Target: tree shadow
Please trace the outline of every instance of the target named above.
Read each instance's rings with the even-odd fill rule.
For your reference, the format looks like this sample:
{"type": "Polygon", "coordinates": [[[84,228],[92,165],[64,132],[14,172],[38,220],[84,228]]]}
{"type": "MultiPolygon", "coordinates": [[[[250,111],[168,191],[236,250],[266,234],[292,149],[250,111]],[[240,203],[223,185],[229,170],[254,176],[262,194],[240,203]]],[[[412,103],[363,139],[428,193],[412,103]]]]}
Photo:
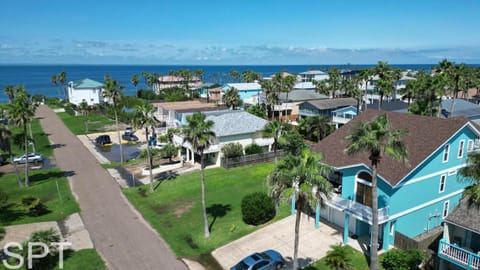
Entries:
{"type": "Polygon", "coordinates": [[[60,147],[64,147],[67,145],[65,144],[52,144],[51,143],[50,148],[55,149],[62,148],[60,147]]]}
{"type": "Polygon", "coordinates": [[[27,214],[23,211],[20,211],[14,208],[15,204],[11,203],[10,203],[0,208],[0,219],[3,223],[8,224],[16,220],[20,219],[27,214]]]}
{"type": "MultiPolygon", "coordinates": [[[[306,258],[302,258],[298,257],[297,260],[299,269],[307,269],[312,270],[317,268],[315,268],[309,265],[312,264],[314,262],[313,258],[308,257],[306,258]]],[[[285,261],[285,269],[292,269],[293,267],[293,258],[289,256],[288,257],[284,257],[285,261]]]]}
{"type": "Polygon", "coordinates": [[[226,205],[222,204],[214,204],[206,208],[206,212],[213,217],[213,219],[209,226],[209,231],[212,231],[212,228],[217,218],[219,218],[224,217],[227,213],[231,211],[231,206],[230,204],[226,205]]]}
{"type": "Polygon", "coordinates": [[[40,173],[29,176],[29,180],[31,183],[44,181],[49,179],[52,178],[70,177],[76,174],[75,173],[74,171],[51,171],[53,172],[44,173],[40,173]]]}

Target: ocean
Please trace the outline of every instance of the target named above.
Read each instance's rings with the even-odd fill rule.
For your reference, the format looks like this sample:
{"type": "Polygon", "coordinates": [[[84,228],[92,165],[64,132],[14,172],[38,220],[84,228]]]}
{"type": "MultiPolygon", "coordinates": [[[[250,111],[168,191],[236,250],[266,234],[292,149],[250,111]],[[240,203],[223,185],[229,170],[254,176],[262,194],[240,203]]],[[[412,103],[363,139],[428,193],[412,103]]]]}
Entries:
{"type": "MultiPolygon", "coordinates": [[[[158,73],[167,76],[170,70],[188,69],[192,71],[200,69],[204,70],[204,82],[221,84],[236,81],[228,75],[232,69],[241,72],[245,70],[252,70],[259,73],[264,77],[283,71],[295,74],[312,69],[327,71],[330,67],[335,66],[341,69],[360,69],[375,66],[373,65],[287,65],[283,66],[277,65],[257,65],[245,66],[223,65],[214,66],[210,65],[206,66],[183,66],[161,65],[22,65],[18,65],[0,65],[0,85],[3,90],[6,85],[24,85],[28,93],[32,95],[38,94],[42,94],[49,97],[60,97],[61,89],[50,82],[51,76],[59,73],[64,70],[67,74],[67,81],[73,81],[81,79],[88,78],[102,82],[104,81],[104,77],[107,73],[114,79],[118,80],[121,85],[125,87],[124,94],[129,95],[134,95],[135,89],[130,80],[133,74],[138,74],[140,79],[138,89],[146,88],[141,72],[146,71],[152,73],[158,73]]],[[[424,65],[391,65],[398,68],[415,70],[424,69],[428,70],[433,66],[429,63],[424,65]]],[[[8,102],[8,97],[2,92],[0,95],[0,103],[8,102]]]]}

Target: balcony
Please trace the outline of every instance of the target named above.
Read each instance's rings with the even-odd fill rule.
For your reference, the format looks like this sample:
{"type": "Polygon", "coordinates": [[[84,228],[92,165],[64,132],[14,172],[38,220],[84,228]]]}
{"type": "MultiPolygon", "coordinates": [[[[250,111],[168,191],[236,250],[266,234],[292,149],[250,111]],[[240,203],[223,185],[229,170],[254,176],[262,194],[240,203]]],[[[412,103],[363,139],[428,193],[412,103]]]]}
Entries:
{"type": "MultiPolygon", "coordinates": [[[[362,220],[371,224],[372,216],[372,209],[367,206],[351,200],[343,198],[339,195],[334,193],[331,197],[327,204],[333,206],[358,218],[362,219],[362,220]]],[[[381,224],[388,219],[388,208],[386,207],[381,209],[380,207],[378,215],[379,224],[381,224]]]]}
{"type": "Polygon", "coordinates": [[[340,115],[338,116],[334,115],[332,119],[332,122],[341,124],[345,124],[351,120],[355,117],[354,115],[346,114],[344,115],[340,115]]]}
{"type": "Polygon", "coordinates": [[[443,239],[441,239],[439,244],[439,248],[438,253],[439,257],[453,263],[466,269],[480,269],[480,256],[474,253],[464,249],[454,244],[450,244],[443,239]]]}

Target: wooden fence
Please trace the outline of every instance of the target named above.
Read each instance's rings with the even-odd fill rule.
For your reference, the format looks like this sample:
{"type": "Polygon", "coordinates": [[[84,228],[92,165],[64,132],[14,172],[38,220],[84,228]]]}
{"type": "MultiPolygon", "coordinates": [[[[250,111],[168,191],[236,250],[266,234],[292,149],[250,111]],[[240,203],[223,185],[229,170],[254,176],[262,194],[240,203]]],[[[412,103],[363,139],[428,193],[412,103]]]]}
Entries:
{"type": "MultiPolygon", "coordinates": [[[[270,152],[266,153],[258,154],[239,156],[241,157],[229,158],[222,158],[221,162],[221,166],[227,169],[235,167],[245,166],[247,165],[265,162],[269,162],[274,160],[275,158],[275,153],[273,152],[270,152]]],[[[276,154],[279,158],[283,156],[284,155],[284,151],[282,150],[278,150],[276,154]]]]}

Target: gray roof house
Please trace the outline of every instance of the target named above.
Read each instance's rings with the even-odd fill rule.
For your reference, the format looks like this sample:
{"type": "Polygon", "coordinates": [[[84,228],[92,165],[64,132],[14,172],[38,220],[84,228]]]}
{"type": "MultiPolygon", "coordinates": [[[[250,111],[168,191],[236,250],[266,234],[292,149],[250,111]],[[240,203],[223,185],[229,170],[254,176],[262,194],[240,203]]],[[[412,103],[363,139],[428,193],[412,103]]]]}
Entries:
{"type": "MultiPolygon", "coordinates": [[[[210,155],[215,161],[215,165],[220,165],[221,156],[222,156],[221,150],[224,145],[230,143],[239,143],[244,147],[254,143],[265,148],[265,150],[271,151],[271,147],[273,143],[273,138],[263,138],[261,131],[268,122],[267,120],[260,118],[245,111],[239,111],[217,111],[203,112],[206,116],[206,120],[210,120],[214,122],[213,130],[216,136],[210,147],[203,152],[210,155]]],[[[187,153],[187,161],[194,163],[194,153],[192,147],[188,142],[184,142],[182,136],[178,135],[174,135],[174,143],[186,149],[187,153]]]]}
{"type": "Polygon", "coordinates": [[[449,117],[464,116],[471,120],[478,122],[480,121],[480,106],[471,102],[467,101],[463,99],[460,99],[449,99],[442,100],[441,107],[442,105],[441,115],[446,118],[449,117]],[[453,100],[454,100],[453,114],[450,112],[453,100]]]}
{"type": "Polygon", "coordinates": [[[470,202],[469,197],[464,197],[454,209],[444,220],[444,229],[443,236],[439,243],[438,254],[440,261],[440,269],[480,269],[480,205],[470,202]]]}

